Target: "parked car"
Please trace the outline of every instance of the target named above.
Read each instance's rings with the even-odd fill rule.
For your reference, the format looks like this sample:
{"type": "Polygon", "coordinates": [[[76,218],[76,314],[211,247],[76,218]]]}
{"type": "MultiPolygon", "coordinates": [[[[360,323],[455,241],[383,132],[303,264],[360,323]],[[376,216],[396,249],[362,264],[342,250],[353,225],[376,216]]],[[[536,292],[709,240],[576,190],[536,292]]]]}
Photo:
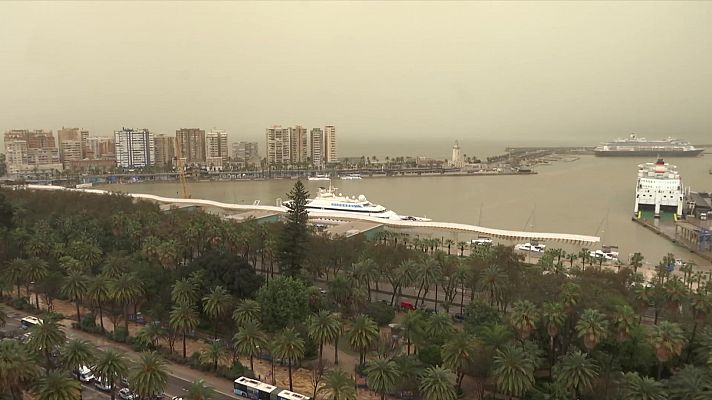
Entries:
{"type": "Polygon", "coordinates": [[[106,378],[95,378],[94,383],[95,388],[102,391],[106,392],[110,392],[112,388],[111,387],[111,386],[106,378]]]}
{"type": "Polygon", "coordinates": [[[121,388],[118,393],[119,397],[123,400],[138,400],[139,396],[134,393],[128,388],[121,388]]]}
{"type": "Polygon", "coordinates": [[[545,251],[546,245],[542,244],[535,243],[531,243],[527,242],[529,243],[518,244],[514,246],[516,250],[525,251],[531,252],[542,253],[545,251]]]}
{"type": "Polygon", "coordinates": [[[88,383],[89,383],[95,380],[93,373],[89,367],[85,365],[83,365],[79,368],[78,373],[78,378],[81,382],[88,383]]]}
{"type": "Polygon", "coordinates": [[[416,308],[410,301],[401,301],[400,304],[400,308],[403,310],[409,310],[413,311],[417,309],[416,308]]]}
{"type": "Polygon", "coordinates": [[[479,238],[471,240],[471,244],[473,245],[480,246],[491,245],[493,244],[493,240],[491,238],[485,237],[479,237],[479,238]]]}

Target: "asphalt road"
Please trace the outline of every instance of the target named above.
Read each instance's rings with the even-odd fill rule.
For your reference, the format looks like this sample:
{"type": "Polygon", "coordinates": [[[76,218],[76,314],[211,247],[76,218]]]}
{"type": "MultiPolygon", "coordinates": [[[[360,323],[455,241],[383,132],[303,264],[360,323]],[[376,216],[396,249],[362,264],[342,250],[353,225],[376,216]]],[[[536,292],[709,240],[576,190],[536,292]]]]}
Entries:
{"type": "MultiPolygon", "coordinates": [[[[20,325],[20,320],[28,315],[14,309],[0,305],[4,309],[8,316],[7,322],[5,326],[0,328],[0,333],[6,337],[15,337],[25,332],[20,325]]],[[[169,400],[173,396],[186,396],[188,389],[192,383],[192,379],[188,379],[174,375],[169,372],[167,386],[165,392],[166,399],[169,400]]],[[[109,394],[97,390],[93,384],[83,384],[82,396],[84,400],[104,400],[110,398],[109,394]]],[[[223,393],[216,392],[212,399],[217,400],[235,400],[239,398],[235,396],[230,396],[223,393]]],[[[97,346],[99,350],[104,350],[112,346],[101,345],[103,346],[97,346]]],[[[66,333],[69,338],[75,337],[71,331],[66,333]]],[[[117,399],[119,399],[117,392],[117,399]]]]}

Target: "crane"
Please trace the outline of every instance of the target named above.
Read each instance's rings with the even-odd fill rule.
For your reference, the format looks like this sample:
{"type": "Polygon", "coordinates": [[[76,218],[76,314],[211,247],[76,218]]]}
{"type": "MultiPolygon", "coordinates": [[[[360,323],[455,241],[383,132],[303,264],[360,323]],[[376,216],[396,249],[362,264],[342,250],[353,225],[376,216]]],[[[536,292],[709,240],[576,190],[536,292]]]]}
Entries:
{"type": "Polygon", "coordinates": [[[184,159],[182,155],[182,150],[179,138],[176,136],[176,167],[179,180],[181,184],[182,196],[185,200],[191,198],[191,196],[188,185],[186,177],[186,172],[185,163],[184,159]]]}

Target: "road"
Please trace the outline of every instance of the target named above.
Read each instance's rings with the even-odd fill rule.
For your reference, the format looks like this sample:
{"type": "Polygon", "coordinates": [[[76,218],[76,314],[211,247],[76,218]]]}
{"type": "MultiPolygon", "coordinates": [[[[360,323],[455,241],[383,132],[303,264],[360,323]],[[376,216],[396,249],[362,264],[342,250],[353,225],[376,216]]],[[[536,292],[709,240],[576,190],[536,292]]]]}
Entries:
{"type": "MultiPolygon", "coordinates": [[[[169,369],[167,386],[165,390],[165,395],[168,400],[173,396],[185,396],[192,382],[197,377],[189,377],[177,376],[169,369]]],[[[0,333],[6,337],[15,337],[24,332],[20,327],[20,320],[28,315],[4,305],[0,305],[8,316],[7,322],[5,326],[0,328],[0,333]]],[[[82,397],[85,400],[104,400],[110,398],[110,394],[99,391],[91,384],[83,384],[82,397]]],[[[213,397],[214,400],[236,400],[238,397],[217,391],[213,397]]],[[[115,346],[101,344],[96,347],[100,350],[105,350],[115,346]]],[[[74,332],[65,330],[68,338],[79,338],[74,332]]],[[[137,359],[137,354],[132,352],[126,352],[126,355],[133,360],[137,359]]]]}

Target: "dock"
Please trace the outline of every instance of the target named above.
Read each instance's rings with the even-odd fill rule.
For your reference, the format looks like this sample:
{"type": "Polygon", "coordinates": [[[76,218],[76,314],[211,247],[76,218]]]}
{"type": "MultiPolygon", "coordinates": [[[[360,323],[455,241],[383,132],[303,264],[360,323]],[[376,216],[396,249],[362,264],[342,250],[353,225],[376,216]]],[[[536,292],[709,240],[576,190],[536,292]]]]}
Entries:
{"type": "Polygon", "coordinates": [[[695,220],[687,221],[684,220],[671,222],[658,220],[648,220],[633,218],[633,221],[652,231],[661,236],[699,256],[704,259],[712,262],[712,225],[708,222],[695,220]]]}

